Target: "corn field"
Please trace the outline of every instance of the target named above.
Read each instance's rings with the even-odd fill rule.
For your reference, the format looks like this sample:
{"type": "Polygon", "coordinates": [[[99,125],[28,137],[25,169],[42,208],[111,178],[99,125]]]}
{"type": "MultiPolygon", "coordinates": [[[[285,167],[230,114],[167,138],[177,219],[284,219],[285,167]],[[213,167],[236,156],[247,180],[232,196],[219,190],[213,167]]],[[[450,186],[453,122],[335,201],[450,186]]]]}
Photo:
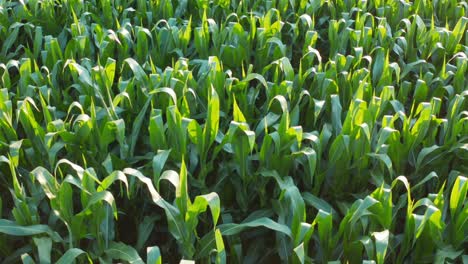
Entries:
{"type": "Polygon", "coordinates": [[[0,0],[0,263],[149,263],[292,263],[468,263],[468,2],[462,0],[61,0],[0,0]]]}

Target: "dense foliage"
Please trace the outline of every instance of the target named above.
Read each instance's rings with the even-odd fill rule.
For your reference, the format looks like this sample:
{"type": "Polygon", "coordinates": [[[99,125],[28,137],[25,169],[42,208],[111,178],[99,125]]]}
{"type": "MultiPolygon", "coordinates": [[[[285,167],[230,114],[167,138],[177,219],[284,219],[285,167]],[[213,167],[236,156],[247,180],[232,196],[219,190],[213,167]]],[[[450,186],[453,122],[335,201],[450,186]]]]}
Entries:
{"type": "Polygon", "coordinates": [[[468,2],[453,0],[265,0],[86,0],[0,0],[0,259],[5,263],[109,263],[118,261],[128,263],[190,263],[310,263],[413,263],[468,262],[468,178],[468,2]]]}

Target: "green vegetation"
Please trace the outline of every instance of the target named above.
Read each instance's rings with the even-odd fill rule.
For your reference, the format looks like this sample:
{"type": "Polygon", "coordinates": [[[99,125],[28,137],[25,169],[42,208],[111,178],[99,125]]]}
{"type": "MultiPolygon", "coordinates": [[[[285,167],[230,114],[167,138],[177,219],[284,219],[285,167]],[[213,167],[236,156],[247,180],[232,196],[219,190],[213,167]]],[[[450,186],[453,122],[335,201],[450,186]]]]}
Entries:
{"type": "Polygon", "coordinates": [[[0,0],[0,260],[4,263],[192,263],[378,263],[468,263],[468,223],[468,3],[463,0],[345,0],[180,0],[0,0]]]}

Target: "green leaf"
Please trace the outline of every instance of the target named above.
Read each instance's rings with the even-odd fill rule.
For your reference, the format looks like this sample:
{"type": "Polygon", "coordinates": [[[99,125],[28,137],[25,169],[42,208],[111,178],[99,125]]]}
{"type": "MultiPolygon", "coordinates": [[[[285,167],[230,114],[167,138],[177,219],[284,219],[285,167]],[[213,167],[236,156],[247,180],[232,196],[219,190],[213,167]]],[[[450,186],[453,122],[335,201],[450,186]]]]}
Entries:
{"type": "Polygon", "coordinates": [[[342,125],[341,117],[342,111],[342,105],[341,105],[339,96],[335,94],[331,95],[331,103],[332,115],[331,119],[333,128],[336,135],[340,134],[341,133],[342,125]]]}
{"type": "Polygon", "coordinates": [[[138,226],[138,232],[137,241],[135,247],[136,250],[140,251],[143,247],[143,246],[146,242],[150,236],[153,230],[155,222],[159,217],[155,216],[151,217],[147,216],[145,216],[143,220],[138,226]]]}
{"type": "Polygon", "coordinates": [[[466,200],[466,198],[468,190],[468,181],[466,177],[460,176],[458,177],[457,177],[453,186],[452,191],[450,197],[450,211],[452,219],[455,218],[456,214],[461,211],[466,200]]]}
{"type": "Polygon", "coordinates": [[[87,254],[87,253],[81,249],[77,248],[70,248],[57,260],[56,264],[64,264],[73,263],[74,260],[81,255],[85,254],[86,256],[87,254]]]}
{"type": "Polygon", "coordinates": [[[233,120],[237,122],[244,123],[246,123],[247,122],[242,112],[239,107],[235,98],[234,96],[233,98],[233,120]]]}
{"type": "Polygon", "coordinates": [[[152,201],[161,208],[165,210],[170,232],[178,240],[183,240],[187,235],[183,224],[184,222],[180,212],[177,208],[170,204],[165,201],[156,190],[153,185],[151,179],[145,176],[140,172],[131,168],[127,168],[122,171],[126,174],[136,177],[140,181],[145,184],[151,196],[152,201]]]}
{"type": "Polygon", "coordinates": [[[266,89],[268,89],[268,87],[267,83],[265,79],[262,75],[255,73],[250,73],[241,81],[246,82],[248,82],[255,79],[259,81],[264,87],[266,89]]]}
{"type": "MultiPolygon", "coordinates": [[[[456,251],[452,246],[446,246],[437,250],[434,260],[435,263],[446,263],[448,258],[450,260],[454,260],[458,257],[463,253],[463,250],[456,251]]],[[[466,263],[465,260],[467,255],[463,255],[463,258],[462,263],[466,263]]]]}
{"type": "Polygon", "coordinates": [[[217,193],[212,192],[212,193],[207,194],[205,195],[201,195],[196,197],[194,202],[191,206],[189,211],[196,213],[194,214],[198,214],[205,211],[207,206],[211,207],[210,208],[212,217],[213,225],[216,226],[217,224],[220,213],[221,212],[220,199],[217,193]]]}
{"type": "Polygon", "coordinates": [[[82,213],[84,213],[90,209],[92,208],[90,207],[102,201],[104,201],[110,205],[115,219],[117,219],[118,215],[117,214],[117,208],[116,206],[114,197],[111,192],[107,191],[101,191],[91,195],[90,200],[89,198],[87,206],[83,209],[82,213]]]}
{"type": "Polygon", "coordinates": [[[123,61],[131,68],[131,69],[134,75],[138,81],[146,83],[148,79],[148,78],[141,65],[139,65],[137,61],[136,61],[132,58],[128,58],[123,61]]]}
{"type": "Polygon", "coordinates": [[[12,221],[4,219],[0,219],[0,232],[8,235],[17,236],[31,236],[46,233],[52,238],[54,242],[59,242],[63,239],[47,225],[37,225],[25,226],[21,226],[12,221]]]}
{"type": "Polygon", "coordinates": [[[182,163],[179,175],[179,182],[177,186],[176,187],[176,203],[182,215],[185,215],[187,211],[191,204],[191,202],[188,193],[188,187],[187,178],[188,178],[186,166],[184,160],[182,160],[182,163]]]}
{"type": "Polygon", "coordinates": [[[217,252],[216,261],[217,264],[225,264],[226,262],[226,253],[225,249],[224,244],[221,233],[219,229],[217,229],[215,230],[216,248],[217,252]]]}
{"type": "Polygon", "coordinates": [[[300,244],[295,248],[294,249],[295,254],[296,256],[299,260],[301,264],[303,264],[305,263],[305,259],[304,244],[302,243],[300,244]]]}
{"type": "Polygon", "coordinates": [[[187,260],[183,259],[178,263],[181,264],[195,264],[195,261],[191,260],[187,260]]]}
{"type": "Polygon", "coordinates": [[[153,182],[157,185],[160,179],[161,173],[166,162],[168,158],[171,151],[172,150],[160,150],[153,158],[152,162],[153,174],[153,182]]]}
{"type": "Polygon", "coordinates": [[[127,178],[123,172],[121,171],[115,171],[110,174],[110,175],[103,179],[101,183],[97,189],[98,192],[106,190],[117,180],[121,181],[125,185],[127,193],[127,197],[129,197],[129,190],[127,178]]]}
{"type": "Polygon", "coordinates": [[[28,254],[26,253],[21,255],[21,259],[23,264],[35,264],[35,262],[31,256],[28,254]]]}
{"type": "Polygon", "coordinates": [[[113,260],[121,260],[126,261],[130,263],[140,264],[144,264],[143,260],[141,258],[133,247],[127,245],[121,242],[111,242],[108,248],[104,251],[106,255],[112,259],[113,260]]]}
{"type": "Polygon", "coordinates": [[[416,184],[414,185],[412,189],[414,190],[418,188],[419,187],[424,186],[425,183],[434,178],[438,179],[438,178],[437,174],[433,171],[431,172],[425,177],[416,184]]]}
{"type": "Polygon", "coordinates": [[[93,82],[90,74],[88,70],[79,64],[75,62],[72,60],[67,60],[65,64],[65,66],[69,65],[70,69],[76,74],[81,82],[91,87],[93,87],[93,82]]]}
{"type": "Polygon", "coordinates": [[[376,258],[377,264],[383,264],[384,262],[385,257],[388,245],[389,235],[389,230],[385,230],[381,232],[375,232],[374,231],[373,236],[375,239],[376,258]]]}
{"type": "Polygon", "coordinates": [[[33,239],[38,249],[39,258],[39,262],[42,264],[42,263],[46,264],[51,263],[52,240],[48,237],[44,237],[40,238],[36,237],[33,239]]]}
{"type": "Polygon", "coordinates": [[[271,230],[282,233],[291,238],[291,230],[285,225],[275,222],[269,218],[262,217],[260,218],[238,224],[231,223],[229,224],[223,224],[218,226],[219,229],[224,236],[228,236],[237,234],[241,232],[246,229],[256,227],[264,227],[271,230]]]}
{"type": "Polygon", "coordinates": [[[159,247],[155,246],[151,247],[148,247],[147,250],[147,264],[162,264],[162,258],[161,256],[159,247]]]}
{"type": "Polygon", "coordinates": [[[130,152],[130,156],[133,156],[135,151],[136,144],[139,137],[141,127],[147,110],[151,102],[151,98],[150,96],[147,100],[133,123],[133,125],[131,135],[130,152]]]}
{"type": "Polygon", "coordinates": [[[55,178],[44,168],[42,167],[38,167],[31,171],[31,175],[34,175],[37,181],[41,184],[42,188],[46,195],[49,199],[54,199],[58,190],[57,189],[55,178]]]}
{"type": "Polygon", "coordinates": [[[314,207],[315,209],[325,211],[323,212],[331,213],[334,215],[338,215],[337,213],[329,203],[318,197],[311,194],[312,193],[304,192],[306,193],[302,193],[302,196],[306,204],[307,204],[314,207]]]}
{"type": "Polygon", "coordinates": [[[214,141],[218,132],[219,127],[220,109],[220,102],[219,97],[214,88],[211,86],[211,94],[210,99],[208,104],[208,108],[206,122],[203,130],[204,138],[205,152],[209,147],[214,141]]]}
{"type": "Polygon", "coordinates": [[[357,208],[353,213],[352,211],[351,217],[349,220],[350,226],[349,224],[350,229],[360,218],[366,214],[367,214],[367,209],[377,203],[379,202],[370,196],[368,196],[363,200],[359,199],[355,204],[357,204],[357,208]]]}

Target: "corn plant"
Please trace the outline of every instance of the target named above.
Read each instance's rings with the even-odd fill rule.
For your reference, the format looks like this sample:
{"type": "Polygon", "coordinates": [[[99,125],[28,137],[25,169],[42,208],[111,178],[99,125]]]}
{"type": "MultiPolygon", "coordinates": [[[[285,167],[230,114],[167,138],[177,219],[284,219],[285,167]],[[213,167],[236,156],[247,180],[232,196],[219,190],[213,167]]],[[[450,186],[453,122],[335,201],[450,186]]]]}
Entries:
{"type": "Polygon", "coordinates": [[[465,0],[367,1],[279,0],[184,0],[180,1],[158,0],[44,0],[0,1],[0,263],[368,263],[464,263],[468,261],[467,243],[468,141],[468,4],[465,0]]]}

